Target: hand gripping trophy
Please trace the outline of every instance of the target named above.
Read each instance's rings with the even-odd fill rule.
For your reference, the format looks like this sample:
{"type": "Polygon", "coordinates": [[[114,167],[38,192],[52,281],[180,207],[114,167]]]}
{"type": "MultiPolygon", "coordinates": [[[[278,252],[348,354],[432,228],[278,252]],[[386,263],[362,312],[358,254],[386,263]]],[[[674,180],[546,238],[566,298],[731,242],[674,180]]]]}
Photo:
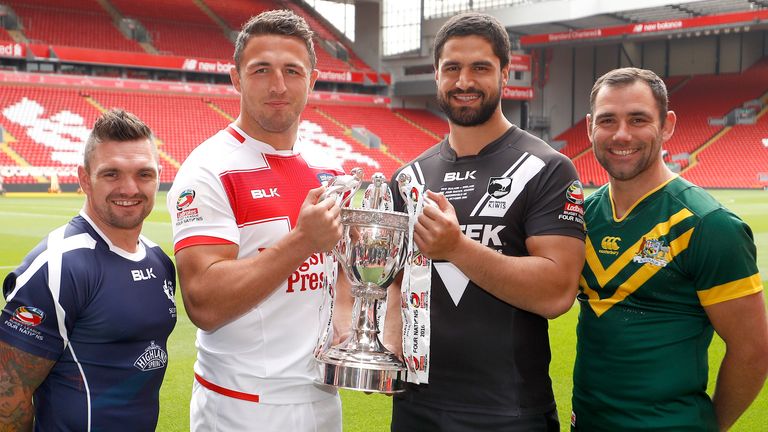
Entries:
{"type": "MultiPolygon", "coordinates": [[[[415,214],[394,211],[391,191],[384,175],[379,172],[373,175],[359,208],[351,208],[351,199],[362,183],[362,169],[356,168],[351,171],[352,175],[337,176],[328,183],[325,196],[335,196],[341,205],[342,237],[332,252],[340,263],[351,283],[354,300],[350,337],[333,347],[328,347],[328,334],[322,335],[316,355],[321,367],[321,383],[338,387],[369,392],[394,393],[404,391],[406,364],[384,347],[379,338],[379,325],[383,311],[381,306],[386,300],[388,287],[405,265],[412,247],[412,230],[415,214]]],[[[407,203],[412,202],[411,193],[403,191],[403,181],[400,188],[407,203]]],[[[416,207],[409,204],[408,209],[416,207]]],[[[334,259],[325,259],[330,263],[334,259]]]]}

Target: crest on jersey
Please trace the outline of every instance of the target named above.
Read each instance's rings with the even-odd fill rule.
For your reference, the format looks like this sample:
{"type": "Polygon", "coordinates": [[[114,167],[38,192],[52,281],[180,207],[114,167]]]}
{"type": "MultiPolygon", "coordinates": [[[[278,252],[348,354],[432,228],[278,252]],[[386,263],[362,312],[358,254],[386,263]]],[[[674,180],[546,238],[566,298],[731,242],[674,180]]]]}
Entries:
{"type": "Polygon", "coordinates": [[[327,185],[327,183],[335,177],[333,174],[324,172],[322,172],[317,174],[317,178],[322,185],[327,185]]]}
{"type": "Polygon", "coordinates": [[[663,242],[665,241],[655,238],[646,238],[644,237],[641,243],[639,250],[633,258],[633,262],[644,264],[649,263],[655,266],[661,267],[665,267],[670,260],[670,247],[663,242]]]}
{"type": "Polygon", "coordinates": [[[581,184],[579,180],[574,180],[568,188],[566,192],[566,197],[568,201],[574,204],[578,205],[582,205],[584,202],[584,196],[583,189],[581,184]]]}
{"type": "Polygon", "coordinates": [[[21,306],[16,309],[11,319],[15,321],[29,327],[34,327],[40,324],[44,321],[46,315],[41,309],[33,307],[27,306],[21,306]]]}
{"type": "Polygon", "coordinates": [[[187,189],[182,191],[179,196],[177,200],[176,207],[179,212],[183,210],[191,205],[195,197],[195,191],[192,189],[187,189]]]}
{"type": "Polygon", "coordinates": [[[140,356],[134,361],[134,366],[138,369],[145,372],[163,368],[166,366],[168,358],[167,353],[153,340],[140,356]]]}
{"type": "Polygon", "coordinates": [[[165,279],[167,280],[164,280],[163,289],[164,293],[173,304],[176,305],[175,298],[173,282],[169,280],[165,279]]]}
{"type": "Polygon", "coordinates": [[[490,177],[487,191],[488,195],[498,199],[504,197],[510,193],[511,189],[512,182],[512,178],[508,177],[490,177]]]}

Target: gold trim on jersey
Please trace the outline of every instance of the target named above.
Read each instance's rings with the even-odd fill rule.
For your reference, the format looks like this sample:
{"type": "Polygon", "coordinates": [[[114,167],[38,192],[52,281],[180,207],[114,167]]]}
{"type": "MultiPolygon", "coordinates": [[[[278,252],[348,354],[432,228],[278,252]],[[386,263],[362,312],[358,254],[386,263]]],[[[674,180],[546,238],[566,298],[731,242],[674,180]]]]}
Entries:
{"type": "Polygon", "coordinates": [[[754,275],[734,281],[723,284],[704,290],[696,292],[702,306],[708,306],[725,301],[742,297],[759,292],[764,288],[759,273],[755,273],[754,275]]]}
{"type": "MultiPolygon", "coordinates": [[[[684,208],[670,217],[667,221],[659,223],[641,237],[607,268],[603,267],[588,234],[586,241],[586,264],[592,272],[600,288],[604,288],[623,269],[632,262],[642,243],[644,238],[657,238],[667,235],[672,227],[694,215],[690,210],[684,208]]],[[[589,299],[589,304],[599,317],[615,304],[625,299],[646,282],[662,268],[651,263],[645,263],[637,271],[618,287],[611,297],[601,299],[598,293],[589,287],[584,277],[580,277],[580,286],[589,299]]],[[[673,261],[676,256],[687,249],[694,228],[693,227],[669,243],[669,262],[673,261]]]]}
{"type": "Polygon", "coordinates": [[[609,196],[609,201],[611,205],[612,215],[614,222],[622,222],[632,211],[636,206],[649,196],[664,187],[669,183],[680,176],[675,174],[673,177],[665,181],[642,196],[629,208],[621,218],[617,218],[613,199],[612,194],[612,188],[610,184],[608,188],[609,196]]]}

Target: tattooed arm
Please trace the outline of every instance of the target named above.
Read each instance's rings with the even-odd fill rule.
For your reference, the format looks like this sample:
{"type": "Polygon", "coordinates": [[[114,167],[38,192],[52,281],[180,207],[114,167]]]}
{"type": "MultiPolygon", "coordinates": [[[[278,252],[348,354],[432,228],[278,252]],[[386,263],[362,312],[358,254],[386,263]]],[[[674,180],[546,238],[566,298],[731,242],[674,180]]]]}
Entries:
{"type": "Polygon", "coordinates": [[[33,420],[32,394],[47,376],[54,365],[54,361],[32,355],[0,341],[0,432],[13,431],[31,431],[33,420]]]}

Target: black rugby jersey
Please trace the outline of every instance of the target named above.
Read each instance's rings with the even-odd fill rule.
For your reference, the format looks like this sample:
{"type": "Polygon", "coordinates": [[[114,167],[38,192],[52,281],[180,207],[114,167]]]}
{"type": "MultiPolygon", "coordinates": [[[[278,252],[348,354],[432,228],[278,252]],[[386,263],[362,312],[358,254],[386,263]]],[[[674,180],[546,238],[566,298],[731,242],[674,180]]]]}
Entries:
{"type": "MultiPolygon", "coordinates": [[[[555,406],[548,370],[551,355],[545,318],[509,305],[488,293],[470,281],[451,263],[437,261],[433,263],[431,301],[431,360],[429,385],[408,385],[408,391],[398,397],[448,410],[505,415],[521,415],[547,412],[555,406]]],[[[570,160],[533,135],[513,126],[502,136],[482,149],[478,155],[458,158],[446,139],[433,147],[395,173],[392,182],[393,191],[397,191],[395,180],[400,172],[406,172],[430,190],[443,193],[455,208],[459,224],[467,236],[508,256],[527,256],[526,237],[541,235],[563,235],[584,239],[583,193],[574,167],[570,160]]],[[[395,193],[395,208],[404,209],[402,197],[395,193]]]]}

